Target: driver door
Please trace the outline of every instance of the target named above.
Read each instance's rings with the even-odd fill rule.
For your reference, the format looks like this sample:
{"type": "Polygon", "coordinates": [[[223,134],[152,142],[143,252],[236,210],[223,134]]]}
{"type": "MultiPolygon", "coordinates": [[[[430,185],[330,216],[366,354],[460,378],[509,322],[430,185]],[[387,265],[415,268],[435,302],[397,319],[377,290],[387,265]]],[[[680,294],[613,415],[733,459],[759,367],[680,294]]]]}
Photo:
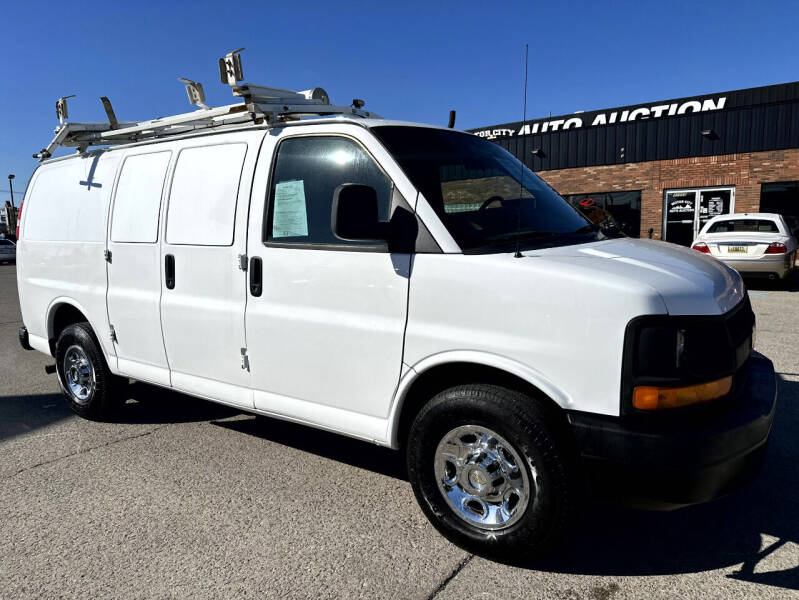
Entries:
{"type": "MultiPolygon", "coordinates": [[[[385,421],[401,372],[408,297],[410,253],[394,254],[372,244],[341,240],[331,230],[331,206],[336,187],[349,183],[369,185],[377,191],[380,217],[387,220],[395,191],[394,182],[363,143],[351,136],[322,134],[318,135],[283,135],[274,142],[274,157],[263,151],[260,166],[274,164],[270,185],[264,185],[259,199],[254,192],[249,227],[248,251],[251,275],[262,273],[262,286],[250,289],[246,315],[246,330],[255,408],[362,435],[366,430],[373,439],[385,436],[385,421]]],[[[262,183],[266,178],[261,167],[262,183]]]]}

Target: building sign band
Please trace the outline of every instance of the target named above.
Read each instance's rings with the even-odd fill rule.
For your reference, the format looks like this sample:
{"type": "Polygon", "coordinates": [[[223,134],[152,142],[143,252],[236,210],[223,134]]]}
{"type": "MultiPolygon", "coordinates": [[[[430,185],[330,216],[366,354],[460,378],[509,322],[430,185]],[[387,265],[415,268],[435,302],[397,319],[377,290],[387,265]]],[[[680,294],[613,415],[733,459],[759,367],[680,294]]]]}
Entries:
{"type": "Polygon", "coordinates": [[[602,126],[648,119],[655,119],[670,116],[682,115],[695,112],[704,112],[721,110],[725,107],[726,97],[722,96],[703,100],[692,99],[685,101],[609,111],[600,111],[592,113],[526,122],[510,127],[491,128],[473,131],[476,136],[489,138],[508,137],[549,133],[561,130],[576,129],[588,126],[602,126]]]}

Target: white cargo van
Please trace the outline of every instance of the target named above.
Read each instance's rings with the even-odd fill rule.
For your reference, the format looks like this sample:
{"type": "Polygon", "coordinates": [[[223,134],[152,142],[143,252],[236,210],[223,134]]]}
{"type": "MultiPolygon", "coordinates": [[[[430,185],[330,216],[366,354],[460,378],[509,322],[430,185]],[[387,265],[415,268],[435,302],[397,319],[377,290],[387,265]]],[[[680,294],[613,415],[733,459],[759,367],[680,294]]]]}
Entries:
{"type": "Polygon", "coordinates": [[[561,537],[589,483],[646,506],[671,507],[709,500],[729,492],[756,472],[770,431],[777,395],[771,361],[752,351],[754,316],[739,274],[719,262],[691,250],[656,241],[606,237],[507,151],[484,139],[449,129],[356,116],[353,111],[310,120],[264,119],[179,133],[161,132],[143,140],[47,161],[36,170],[25,195],[17,252],[22,344],[53,356],[63,394],[75,412],[92,420],[110,417],[119,401],[115,383],[133,378],[239,408],[341,433],[406,452],[409,478],[424,513],[446,537],[467,548],[493,557],[540,551],[561,537]]]}

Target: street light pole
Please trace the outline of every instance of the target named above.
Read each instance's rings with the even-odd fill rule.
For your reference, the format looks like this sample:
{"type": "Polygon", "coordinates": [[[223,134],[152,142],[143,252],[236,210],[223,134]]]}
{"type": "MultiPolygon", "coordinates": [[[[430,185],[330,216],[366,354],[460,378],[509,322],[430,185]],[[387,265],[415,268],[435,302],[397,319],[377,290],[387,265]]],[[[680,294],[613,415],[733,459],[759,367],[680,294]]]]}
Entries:
{"type": "Polygon", "coordinates": [[[13,174],[9,174],[8,176],[10,193],[11,197],[11,202],[12,208],[15,208],[13,193],[13,186],[12,182],[15,177],[15,175],[13,174]]]}

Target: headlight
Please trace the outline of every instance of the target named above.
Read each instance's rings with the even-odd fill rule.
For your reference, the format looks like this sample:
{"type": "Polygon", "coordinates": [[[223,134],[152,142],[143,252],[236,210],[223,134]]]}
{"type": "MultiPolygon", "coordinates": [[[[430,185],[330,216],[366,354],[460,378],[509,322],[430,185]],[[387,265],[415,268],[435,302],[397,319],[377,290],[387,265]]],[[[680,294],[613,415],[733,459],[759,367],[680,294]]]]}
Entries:
{"type": "Polygon", "coordinates": [[[688,317],[661,315],[640,317],[630,322],[626,330],[622,391],[622,411],[647,411],[674,408],[710,401],[729,394],[733,385],[732,376],[748,357],[750,350],[751,324],[746,341],[734,340],[727,324],[743,309],[738,307],[726,315],[702,317],[688,317]]]}
{"type": "Polygon", "coordinates": [[[636,377],[688,380],[714,375],[734,368],[732,358],[729,352],[730,345],[724,323],[692,318],[665,317],[648,319],[637,324],[628,334],[632,333],[633,372],[636,377]]]}

